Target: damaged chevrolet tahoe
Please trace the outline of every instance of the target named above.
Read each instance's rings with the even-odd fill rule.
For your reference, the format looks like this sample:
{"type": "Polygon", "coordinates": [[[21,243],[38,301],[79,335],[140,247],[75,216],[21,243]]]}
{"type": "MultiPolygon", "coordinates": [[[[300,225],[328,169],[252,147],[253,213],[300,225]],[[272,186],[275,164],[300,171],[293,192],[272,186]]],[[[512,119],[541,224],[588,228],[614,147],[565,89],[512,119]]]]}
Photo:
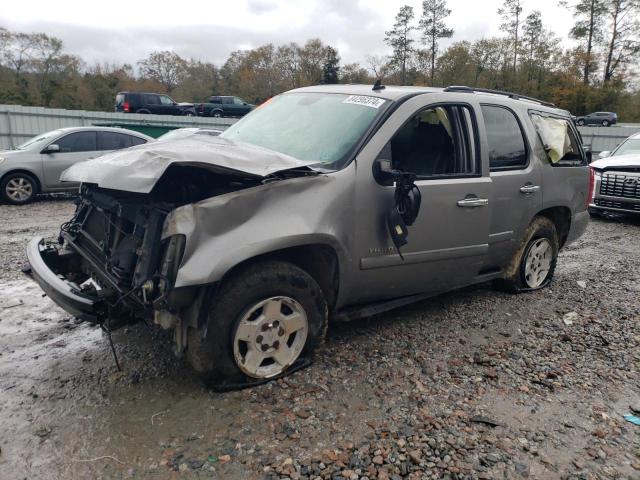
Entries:
{"type": "Polygon", "coordinates": [[[82,182],[75,215],[62,226],[56,242],[33,238],[27,249],[32,275],[48,296],[68,312],[111,331],[134,321],[146,321],[174,331],[175,347],[207,380],[223,389],[263,382],[303,367],[325,335],[329,319],[346,320],[373,314],[474,283],[493,281],[514,292],[543,288],[553,277],[559,250],[585,232],[593,181],[585,152],[569,113],[537,100],[503,92],[458,87],[436,88],[376,86],[350,85],[307,87],[281,94],[247,115],[218,137],[198,136],[134,147],[75,165],[63,173],[62,180],[82,182]]]}

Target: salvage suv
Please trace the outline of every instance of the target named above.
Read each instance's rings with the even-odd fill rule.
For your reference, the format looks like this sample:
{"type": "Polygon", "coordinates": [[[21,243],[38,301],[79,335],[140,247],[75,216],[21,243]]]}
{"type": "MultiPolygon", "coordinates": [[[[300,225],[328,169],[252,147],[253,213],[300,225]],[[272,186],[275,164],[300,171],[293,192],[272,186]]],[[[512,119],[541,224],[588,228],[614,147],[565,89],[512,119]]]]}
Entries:
{"type": "Polygon", "coordinates": [[[62,227],[57,243],[34,238],[26,249],[33,277],[50,297],[69,313],[110,330],[143,319],[174,331],[176,353],[185,355],[193,367],[220,389],[232,388],[269,381],[304,366],[325,335],[329,319],[348,320],[374,314],[470,284],[492,281],[513,292],[537,290],[552,281],[559,250],[583,234],[588,221],[587,207],[593,182],[588,161],[569,113],[542,102],[513,94],[460,87],[438,88],[381,86],[345,85],[306,87],[278,95],[216,137],[198,136],[136,147],[73,166],[62,175],[64,180],[82,182],[76,213],[62,227]]]}

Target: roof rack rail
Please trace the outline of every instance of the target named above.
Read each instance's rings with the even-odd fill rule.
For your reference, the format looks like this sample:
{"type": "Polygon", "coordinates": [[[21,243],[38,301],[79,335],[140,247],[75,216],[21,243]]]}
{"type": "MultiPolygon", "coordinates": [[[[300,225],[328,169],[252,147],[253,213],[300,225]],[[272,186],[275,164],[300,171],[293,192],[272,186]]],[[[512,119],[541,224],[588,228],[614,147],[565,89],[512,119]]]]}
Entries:
{"type": "Polygon", "coordinates": [[[499,95],[503,95],[516,100],[524,100],[537,103],[545,106],[552,107],[556,108],[556,105],[550,102],[545,101],[531,97],[505,91],[490,89],[472,87],[464,86],[449,86],[444,89],[445,92],[472,92],[485,93],[499,95]]]}

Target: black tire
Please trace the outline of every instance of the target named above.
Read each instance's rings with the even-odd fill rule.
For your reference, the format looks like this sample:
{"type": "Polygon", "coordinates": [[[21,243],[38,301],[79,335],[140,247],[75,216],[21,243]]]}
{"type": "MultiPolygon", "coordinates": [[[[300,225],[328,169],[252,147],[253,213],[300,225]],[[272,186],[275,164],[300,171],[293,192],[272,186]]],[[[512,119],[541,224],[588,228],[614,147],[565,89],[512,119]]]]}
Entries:
{"type": "Polygon", "coordinates": [[[581,119],[582,120],[578,120],[577,123],[578,126],[583,126],[585,125],[585,121],[581,119]]]}
{"type": "Polygon", "coordinates": [[[211,116],[217,118],[221,118],[223,117],[223,113],[221,111],[217,110],[213,112],[212,112],[211,116]]]}
{"type": "Polygon", "coordinates": [[[192,117],[197,115],[195,113],[191,111],[187,111],[186,113],[185,111],[185,116],[192,117]]]}
{"type": "Polygon", "coordinates": [[[323,292],[317,283],[308,273],[291,263],[279,261],[264,261],[240,270],[221,285],[213,300],[209,309],[205,328],[197,329],[189,327],[186,356],[190,364],[202,377],[209,384],[220,389],[230,389],[263,383],[283,376],[300,367],[304,362],[308,363],[315,349],[324,339],[327,327],[327,305],[323,292]],[[249,376],[242,371],[234,356],[234,336],[242,318],[255,305],[266,299],[282,296],[292,298],[302,306],[307,318],[308,332],[302,351],[297,360],[277,374],[266,378],[257,378],[249,376]]]}
{"type": "Polygon", "coordinates": [[[145,109],[140,109],[135,112],[135,113],[142,114],[150,114],[151,112],[149,110],[145,109]]]}
{"type": "Polygon", "coordinates": [[[602,126],[607,127],[610,125],[609,121],[605,120],[602,121],[602,126]]]}
{"type": "Polygon", "coordinates": [[[557,261],[559,250],[559,243],[556,228],[553,222],[545,217],[535,217],[525,232],[525,234],[520,246],[505,269],[505,274],[504,278],[497,281],[496,286],[503,290],[516,293],[520,292],[537,290],[543,288],[548,285],[553,278],[557,261]],[[550,265],[547,273],[541,284],[532,286],[527,278],[526,272],[526,261],[533,248],[541,239],[546,239],[551,247],[551,254],[550,265]]]}
{"type": "Polygon", "coordinates": [[[38,183],[32,175],[20,172],[14,172],[6,175],[0,183],[0,194],[3,200],[7,203],[17,205],[21,205],[29,203],[33,200],[38,192],[38,183]],[[11,194],[12,186],[19,184],[30,193],[22,198],[18,198],[15,194],[11,194]]]}

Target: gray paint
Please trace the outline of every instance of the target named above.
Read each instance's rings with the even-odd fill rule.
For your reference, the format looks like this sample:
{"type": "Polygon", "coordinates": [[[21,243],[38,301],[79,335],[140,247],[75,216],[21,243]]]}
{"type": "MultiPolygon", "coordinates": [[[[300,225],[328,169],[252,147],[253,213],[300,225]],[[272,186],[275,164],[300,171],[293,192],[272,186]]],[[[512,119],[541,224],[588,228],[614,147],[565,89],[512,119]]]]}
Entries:
{"type": "Polygon", "coordinates": [[[469,284],[479,279],[484,268],[503,267],[513,254],[533,217],[546,207],[567,206],[572,213],[570,241],[580,235],[586,226],[585,198],[588,184],[588,169],[584,167],[554,167],[547,160],[528,115],[529,108],[563,114],[555,109],[495,96],[443,92],[433,89],[391,87],[378,92],[355,86],[327,87],[301,88],[305,91],[337,91],[350,94],[368,94],[394,100],[410,92],[416,95],[398,107],[362,149],[352,163],[342,170],[310,178],[299,178],[277,182],[216,197],[176,209],[166,219],[163,237],[178,234],[186,235],[186,249],[176,282],[177,286],[200,285],[220,280],[234,266],[255,256],[292,246],[321,244],[333,247],[339,260],[340,288],[336,307],[424,292],[438,292],[469,284]],[[420,215],[410,230],[409,243],[402,249],[405,261],[395,251],[386,229],[385,216],[392,205],[393,188],[377,184],[372,175],[373,162],[400,126],[417,111],[438,102],[465,103],[477,112],[480,139],[481,173],[478,177],[423,180],[417,182],[423,197],[420,215]],[[488,151],[479,107],[483,103],[507,106],[518,113],[530,146],[530,162],[526,169],[504,172],[489,172],[488,151]],[[456,203],[469,195],[488,199],[488,206],[466,209],[456,203]],[[531,194],[522,194],[519,189],[527,183],[540,186],[540,190],[531,194]]]}

